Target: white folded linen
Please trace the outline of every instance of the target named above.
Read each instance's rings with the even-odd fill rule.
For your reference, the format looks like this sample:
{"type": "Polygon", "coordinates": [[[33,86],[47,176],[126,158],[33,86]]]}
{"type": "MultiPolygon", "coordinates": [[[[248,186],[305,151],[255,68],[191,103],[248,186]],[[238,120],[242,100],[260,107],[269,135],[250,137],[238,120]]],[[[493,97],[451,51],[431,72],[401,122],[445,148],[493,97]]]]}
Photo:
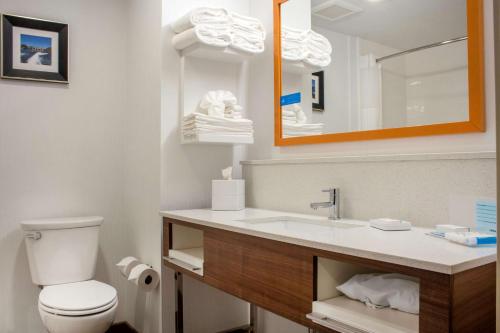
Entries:
{"type": "Polygon", "coordinates": [[[265,44],[266,32],[264,27],[260,20],[252,17],[242,15],[235,13],[230,14],[232,21],[231,25],[232,31],[232,42],[230,46],[238,50],[253,54],[262,53],[265,49],[265,44]]]}
{"type": "Polygon", "coordinates": [[[193,121],[198,122],[196,123],[211,124],[226,125],[230,124],[232,126],[247,126],[253,124],[252,120],[246,119],[232,119],[221,117],[215,117],[200,113],[196,112],[188,115],[184,117],[184,122],[193,121]]]}
{"type": "Polygon", "coordinates": [[[359,274],[354,276],[345,283],[337,287],[337,289],[351,299],[355,299],[360,301],[371,307],[390,307],[402,311],[415,314],[419,314],[419,283],[411,277],[399,274],[359,274]]]}
{"type": "Polygon", "coordinates": [[[227,10],[223,8],[217,8],[202,7],[191,10],[182,17],[177,20],[171,24],[172,30],[176,33],[180,33],[201,24],[208,25],[230,25],[232,19],[231,18],[227,10]]]}
{"type": "Polygon", "coordinates": [[[306,57],[303,61],[308,65],[315,67],[323,68],[329,66],[332,60],[330,55],[325,53],[320,53],[308,52],[307,56],[306,57]]]}
{"type": "Polygon", "coordinates": [[[260,20],[256,18],[235,13],[231,12],[230,14],[232,27],[239,33],[245,34],[257,38],[261,40],[266,40],[266,31],[264,26],[260,20]]]}
{"type": "Polygon", "coordinates": [[[176,35],[172,39],[172,44],[176,49],[181,50],[186,48],[196,43],[202,43],[210,46],[219,47],[226,47],[231,44],[232,40],[231,30],[229,26],[218,26],[198,25],[194,27],[176,35]]]}
{"type": "Polygon", "coordinates": [[[332,51],[332,47],[330,41],[324,36],[312,30],[309,30],[307,34],[308,45],[309,47],[331,55],[332,51]]]}
{"type": "Polygon", "coordinates": [[[291,104],[289,105],[283,106],[282,115],[283,120],[292,121],[292,117],[295,118],[295,122],[301,124],[306,124],[307,122],[307,117],[305,113],[304,113],[300,104],[296,103],[295,104],[291,104]]]}
{"type": "Polygon", "coordinates": [[[283,59],[290,61],[302,61],[306,57],[308,53],[307,42],[307,31],[301,30],[296,29],[288,27],[283,27],[281,33],[282,51],[282,55],[283,59]]]}
{"type": "Polygon", "coordinates": [[[289,61],[302,61],[307,65],[318,68],[327,67],[331,62],[331,58],[332,48],[331,44],[327,38],[320,34],[311,30],[301,30],[288,27],[283,27],[282,32],[282,58],[289,61]]]}
{"type": "Polygon", "coordinates": [[[216,132],[247,133],[253,133],[253,129],[251,128],[247,129],[231,127],[222,126],[206,125],[189,125],[187,126],[183,126],[182,129],[188,131],[192,130],[194,131],[201,130],[209,132],[216,132]]]}

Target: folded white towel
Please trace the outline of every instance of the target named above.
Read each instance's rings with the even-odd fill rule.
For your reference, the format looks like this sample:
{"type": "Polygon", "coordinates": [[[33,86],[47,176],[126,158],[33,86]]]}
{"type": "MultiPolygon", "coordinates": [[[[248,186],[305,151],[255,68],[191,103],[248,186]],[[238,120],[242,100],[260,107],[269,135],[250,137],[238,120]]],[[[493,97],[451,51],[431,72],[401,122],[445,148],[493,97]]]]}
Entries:
{"type": "Polygon", "coordinates": [[[302,61],[306,57],[308,52],[307,43],[307,31],[296,29],[290,27],[284,26],[281,31],[282,53],[283,59],[290,61],[302,61]]]}
{"type": "Polygon", "coordinates": [[[247,34],[260,39],[261,40],[266,40],[266,31],[264,26],[260,20],[256,18],[239,14],[232,12],[230,15],[232,21],[232,25],[233,29],[237,30],[237,33],[242,33],[247,34]]]}
{"type": "Polygon", "coordinates": [[[222,132],[241,133],[253,133],[253,129],[252,128],[248,129],[243,129],[232,127],[223,126],[205,125],[187,125],[182,127],[184,131],[185,130],[190,130],[194,131],[201,130],[213,132],[222,132]]]}
{"type": "Polygon", "coordinates": [[[261,53],[265,50],[265,46],[264,42],[266,37],[266,31],[261,21],[255,18],[234,13],[230,14],[232,21],[231,25],[232,31],[232,40],[231,47],[241,51],[254,54],[261,53]]]}
{"type": "Polygon", "coordinates": [[[325,53],[319,53],[309,52],[305,59],[303,61],[308,65],[315,67],[321,68],[328,67],[332,61],[331,56],[325,53]]]}
{"type": "Polygon", "coordinates": [[[201,24],[210,25],[230,25],[231,18],[227,10],[223,8],[217,8],[201,7],[192,10],[187,13],[182,17],[177,20],[171,24],[172,30],[177,33],[180,33],[201,24]]]}
{"type": "Polygon", "coordinates": [[[198,25],[194,27],[176,35],[172,39],[172,43],[176,49],[181,50],[186,48],[196,43],[201,43],[216,47],[228,47],[232,41],[231,30],[229,26],[218,26],[198,25]]]}
{"type": "Polygon", "coordinates": [[[320,34],[311,30],[301,30],[288,27],[283,27],[282,32],[282,58],[289,61],[301,61],[310,66],[320,68],[327,67],[331,62],[331,58],[332,48],[331,44],[327,38],[320,34]]]}
{"type": "Polygon", "coordinates": [[[309,47],[315,50],[319,50],[321,52],[331,55],[332,51],[332,47],[330,41],[324,36],[312,30],[309,30],[307,34],[307,42],[309,47]]]}
{"type": "Polygon", "coordinates": [[[232,119],[221,117],[216,117],[196,112],[188,115],[184,117],[184,122],[192,121],[196,121],[198,123],[213,124],[217,124],[227,126],[231,123],[231,126],[240,126],[251,125],[254,123],[248,119],[232,119]]]}
{"type": "Polygon", "coordinates": [[[295,104],[291,104],[289,105],[283,106],[282,112],[282,116],[284,120],[290,121],[294,120],[291,118],[294,117],[295,118],[295,122],[301,124],[306,124],[307,122],[307,117],[305,113],[304,113],[300,104],[296,103],[295,104]]]}

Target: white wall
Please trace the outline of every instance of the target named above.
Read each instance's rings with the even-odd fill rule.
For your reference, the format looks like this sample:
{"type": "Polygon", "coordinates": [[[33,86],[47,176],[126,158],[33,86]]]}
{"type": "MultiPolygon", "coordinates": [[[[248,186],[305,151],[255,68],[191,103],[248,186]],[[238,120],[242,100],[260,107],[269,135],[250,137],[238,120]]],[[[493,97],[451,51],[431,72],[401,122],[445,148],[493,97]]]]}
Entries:
{"type": "MultiPolygon", "coordinates": [[[[364,142],[351,142],[331,144],[312,145],[285,147],[273,147],[274,124],[273,95],[273,74],[272,41],[268,40],[267,56],[253,62],[250,72],[255,73],[250,84],[250,94],[253,98],[250,102],[251,117],[255,123],[257,134],[256,144],[249,149],[249,159],[290,158],[299,156],[354,155],[397,153],[442,152],[495,150],[495,130],[494,69],[492,0],[486,0],[484,9],[485,23],[485,54],[486,98],[487,132],[458,135],[436,136],[387,140],[379,140],[364,142]]],[[[252,8],[258,16],[265,24],[268,31],[272,36],[272,4],[265,1],[252,1],[252,8]]]]}
{"type": "MultiPolygon", "coordinates": [[[[0,333],[44,333],[37,307],[38,288],[32,284],[22,234],[18,223],[25,219],[82,215],[102,215],[105,219],[102,229],[97,271],[97,278],[118,287],[120,302],[126,299],[123,281],[114,268],[114,264],[127,247],[130,239],[124,225],[122,192],[123,188],[123,116],[126,103],[126,58],[119,55],[127,53],[126,32],[126,3],[120,0],[77,0],[69,2],[64,0],[1,0],[0,11],[68,23],[70,28],[70,85],[0,80],[0,262],[2,266],[0,273],[0,333]]],[[[125,319],[124,307],[119,305],[118,321],[125,319]]]]}
{"type": "MultiPolygon", "coordinates": [[[[138,0],[128,0],[127,34],[128,38],[126,51],[127,65],[123,70],[127,75],[127,104],[124,110],[125,129],[124,136],[125,154],[123,158],[124,170],[123,192],[124,202],[123,211],[126,223],[126,232],[128,236],[127,252],[122,252],[121,256],[132,255],[153,266],[156,270],[161,271],[161,220],[159,216],[161,176],[160,168],[161,158],[161,18],[162,0],[142,1],[138,0]]],[[[131,284],[126,283],[126,296],[120,300],[126,313],[126,319],[141,333],[161,333],[161,293],[159,288],[151,293],[144,293],[131,284]]]]}

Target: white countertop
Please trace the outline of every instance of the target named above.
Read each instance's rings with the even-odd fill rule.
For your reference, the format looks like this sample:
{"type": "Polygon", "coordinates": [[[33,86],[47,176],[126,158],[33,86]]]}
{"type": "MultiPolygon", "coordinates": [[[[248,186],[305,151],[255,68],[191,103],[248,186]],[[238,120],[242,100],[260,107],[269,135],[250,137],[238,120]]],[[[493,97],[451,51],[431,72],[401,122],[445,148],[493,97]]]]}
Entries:
{"type": "MultiPolygon", "coordinates": [[[[491,247],[471,248],[444,240],[426,235],[431,229],[418,228],[414,227],[411,231],[399,231],[387,232],[369,227],[367,222],[356,221],[352,223],[364,224],[364,227],[347,229],[341,228],[280,228],[275,225],[263,223],[255,224],[239,221],[245,219],[268,218],[286,216],[300,218],[329,221],[322,217],[258,209],[248,208],[241,211],[213,211],[209,209],[203,209],[168,211],[160,212],[161,216],[179,220],[195,224],[289,243],[370,259],[423,269],[448,274],[452,274],[496,261],[496,246],[491,247]]],[[[342,222],[350,222],[348,219],[342,222]]]]}

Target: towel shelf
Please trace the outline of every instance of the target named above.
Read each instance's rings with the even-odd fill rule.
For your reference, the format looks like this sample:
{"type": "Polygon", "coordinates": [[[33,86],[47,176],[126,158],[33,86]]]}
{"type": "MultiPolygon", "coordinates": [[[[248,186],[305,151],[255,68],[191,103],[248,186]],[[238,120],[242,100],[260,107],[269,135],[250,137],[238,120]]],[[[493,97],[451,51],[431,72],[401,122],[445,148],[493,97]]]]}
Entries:
{"type": "Polygon", "coordinates": [[[254,143],[253,137],[246,137],[226,135],[208,134],[200,134],[193,137],[182,137],[182,144],[214,144],[231,145],[238,144],[245,145],[254,143]]]}
{"type": "Polygon", "coordinates": [[[242,63],[248,60],[252,56],[249,54],[243,53],[229,47],[224,48],[220,47],[212,46],[198,42],[180,51],[182,56],[209,60],[221,62],[236,63],[242,63]]]}
{"type": "Polygon", "coordinates": [[[319,301],[313,302],[313,313],[307,315],[307,318],[320,325],[324,326],[342,333],[418,333],[419,329],[419,316],[388,308],[376,309],[368,307],[361,302],[350,299],[344,296],[339,296],[323,301],[319,301]]]}
{"type": "MultiPolygon", "coordinates": [[[[249,64],[248,59],[252,56],[230,48],[223,48],[211,46],[198,42],[180,51],[180,106],[179,125],[182,129],[184,117],[197,111],[200,100],[206,92],[217,88],[232,91],[237,97],[240,104],[246,109],[246,96],[249,73],[249,64]]],[[[222,133],[204,133],[193,136],[185,136],[182,130],[180,130],[181,144],[205,144],[230,146],[231,145],[246,145],[254,143],[254,138],[250,136],[241,136],[222,133]]]]}
{"type": "Polygon", "coordinates": [[[284,60],[283,58],[282,65],[282,70],[284,73],[295,74],[311,74],[322,70],[323,68],[319,67],[315,67],[307,64],[301,61],[292,61],[284,60]]]}

